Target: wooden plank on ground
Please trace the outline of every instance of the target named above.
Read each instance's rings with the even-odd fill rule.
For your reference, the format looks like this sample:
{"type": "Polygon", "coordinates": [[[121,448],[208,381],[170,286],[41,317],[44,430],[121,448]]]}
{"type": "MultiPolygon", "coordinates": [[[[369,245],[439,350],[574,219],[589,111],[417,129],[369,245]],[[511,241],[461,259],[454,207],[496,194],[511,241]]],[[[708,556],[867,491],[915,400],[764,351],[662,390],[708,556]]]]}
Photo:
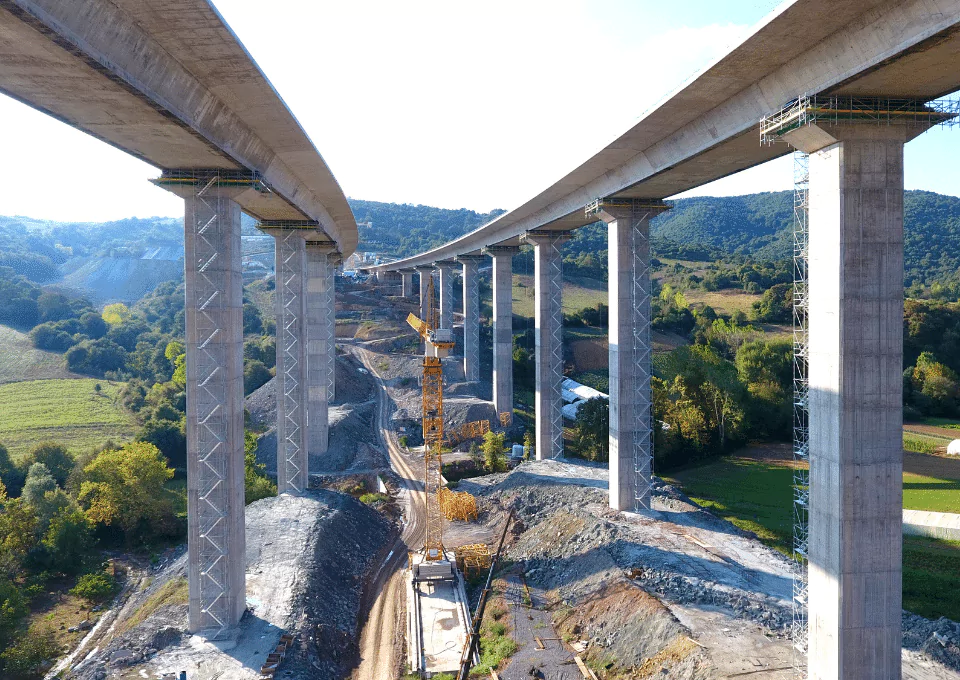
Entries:
{"type": "Polygon", "coordinates": [[[574,659],[582,675],[585,680],[593,680],[592,675],[579,655],[575,655],[574,659]]]}

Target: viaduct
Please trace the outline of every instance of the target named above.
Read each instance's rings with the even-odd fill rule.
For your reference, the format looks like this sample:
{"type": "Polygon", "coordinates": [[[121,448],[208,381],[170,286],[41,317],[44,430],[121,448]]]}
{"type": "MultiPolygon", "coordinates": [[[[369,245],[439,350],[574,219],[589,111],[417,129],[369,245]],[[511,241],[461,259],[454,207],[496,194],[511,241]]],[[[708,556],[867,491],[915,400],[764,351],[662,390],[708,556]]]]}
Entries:
{"type": "Polygon", "coordinates": [[[308,485],[308,456],[327,450],[327,405],[334,392],[334,317],[333,274],[338,261],[355,251],[358,236],[354,216],[332,173],[290,111],[212,5],[205,0],[0,0],[0,91],[162,169],[155,183],[184,198],[186,313],[189,585],[189,628],[214,638],[238,622],[245,608],[243,361],[241,253],[241,210],[257,219],[260,228],[276,237],[277,367],[281,387],[278,397],[278,480],[280,493],[301,493],[308,485]]]}
{"type": "MultiPolygon", "coordinates": [[[[571,230],[602,219],[609,226],[611,439],[610,505],[625,512],[649,508],[651,475],[649,219],[669,208],[663,199],[798,149],[810,154],[810,418],[809,677],[817,679],[897,679],[901,677],[901,434],[903,145],[942,118],[926,104],[960,88],[960,0],[795,0],[784,3],[735,48],[642,117],[630,130],[534,198],[469,234],[428,252],[377,268],[380,276],[400,275],[404,295],[413,296],[413,271],[441,273],[441,323],[452,324],[451,286],[456,268],[463,272],[465,322],[464,361],[468,378],[478,378],[478,263],[488,256],[493,262],[494,396],[498,411],[512,411],[511,258],[522,242],[536,249],[537,457],[552,457],[560,452],[560,245],[571,230]],[[783,142],[761,145],[758,123],[804,95],[815,96],[773,120],[767,133],[783,142]]],[[[243,442],[240,211],[253,215],[277,239],[278,475],[281,492],[298,493],[306,487],[309,453],[322,453],[326,444],[326,405],[333,391],[333,266],[356,249],[358,230],[348,205],[330,170],[268,81],[207,0],[0,0],[0,91],[161,168],[156,183],[185,198],[190,628],[213,637],[237,623],[244,609],[243,442]]],[[[617,106],[616,91],[628,82],[597,85],[598,100],[617,106]]]]}
{"type": "MultiPolygon", "coordinates": [[[[439,268],[441,324],[450,324],[452,275],[461,269],[464,294],[464,367],[468,379],[477,379],[479,321],[476,278],[479,261],[492,259],[493,393],[497,412],[512,412],[512,258],[522,243],[533,245],[535,261],[536,458],[553,458],[562,452],[561,245],[573,229],[602,220],[608,225],[609,281],[610,507],[626,512],[650,509],[652,447],[649,240],[649,220],[669,208],[663,199],[799,149],[809,155],[808,353],[809,417],[808,675],[812,680],[901,678],[903,191],[903,145],[950,114],[928,104],[960,89],[960,0],[798,0],[784,3],[735,48],[644,115],[631,129],[529,201],[460,238],[416,256],[371,268],[384,282],[400,277],[403,295],[412,296],[413,273],[419,272],[421,284],[439,268]]],[[[598,85],[598,98],[611,107],[623,82],[598,85]]]]}

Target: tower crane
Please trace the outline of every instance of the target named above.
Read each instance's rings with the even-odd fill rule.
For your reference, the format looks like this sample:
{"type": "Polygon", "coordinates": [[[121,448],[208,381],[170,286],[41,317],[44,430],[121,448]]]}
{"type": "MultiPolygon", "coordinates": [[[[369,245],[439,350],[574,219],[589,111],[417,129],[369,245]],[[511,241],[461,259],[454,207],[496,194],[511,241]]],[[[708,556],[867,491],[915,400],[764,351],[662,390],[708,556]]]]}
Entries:
{"type": "Polygon", "coordinates": [[[442,486],[441,456],[444,436],[443,421],[443,391],[442,358],[448,355],[455,345],[452,329],[437,329],[437,312],[434,306],[434,284],[431,276],[427,289],[426,321],[411,313],[406,320],[418,333],[425,343],[425,352],[423,362],[422,401],[422,422],[424,445],[424,472],[426,523],[424,550],[424,560],[437,561],[445,559],[442,536],[443,522],[440,505],[440,490],[442,486]]]}

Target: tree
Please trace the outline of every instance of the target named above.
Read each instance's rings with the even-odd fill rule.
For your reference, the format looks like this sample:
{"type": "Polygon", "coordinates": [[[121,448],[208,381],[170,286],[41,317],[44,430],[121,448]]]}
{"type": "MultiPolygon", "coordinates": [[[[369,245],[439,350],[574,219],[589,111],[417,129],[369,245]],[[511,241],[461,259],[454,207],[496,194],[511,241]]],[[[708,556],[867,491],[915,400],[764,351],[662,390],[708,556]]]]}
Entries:
{"type": "Polygon", "coordinates": [[[102,571],[82,575],[78,580],[74,588],[70,590],[71,594],[82,598],[94,603],[102,602],[112,597],[118,591],[118,585],[114,577],[102,571]]]}
{"type": "Polygon", "coordinates": [[[246,334],[260,334],[263,330],[263,320],[259,309],[256,305],[249,303],[244,303],[242,308],[243,324],[243,332],[246,334]]]}
{"type": "Polygon", "coordinates": [[[257,435],[249,431],[245,431],[245,503],[249,504],[257,500],[277,495],[277,486],[271,479],[266,476],[266,468],[264,464],[258,462],[255,454],[257,446],[257,435]]]}
{"type": "Polygon", "coordinates": [[[60,653],[61,649],[54,631],[48,628],[42,629],[32,627],[29,632],[4,651],[0,656],[4,663],[5,676],[13,680],[24,680],[42,677],[43,673],[60,653]]]}
{"type": "Polygon", "coordinates": [[[123,531],[128,541],[133,539],[138,528],[142,525],[151,527],[153,534],[170,527],[173,520],[173,510],[165,489],[166,482],[173,477],[174,470],[168,467],[162,455],[155,445],[144,442],[135,442],[124,445],[120,450],[109,450],[101,452],[84,469],[86,479],[82,482],[78,499],[90,520],[109,526],[115,525],[123,531]]]}
{"type": "Polygon", "coordinates": [[[74,469],[75,462],[73,457],[65,446],[51,441],[47,441],[36,445],[31,451],[26,460],[28,466],[33,463],[42,463],[56,481],[57,485],[63,487],[70,473],[74,469]]]}
{"type": "Polygon", "coordinates": [[[57,352],[64,352],[71,348],[76,343],[71,335],[63,330],[59,330],[53,323],[45,323],[37,326],[30,332],[30,336],[33,346],[38,349],[57,352]]]}
{"type": "Polygon", "coordinates": [[[531,460],[534,455],[534,441],[532,433],[527,430],[524,434],[523,444],[524,448],[524,455],[523,453],[524,460],[531,460]]]}
{"type": "Polygon", "coordinates": [[[485,469],[490,472],[504,472],[507,468],[507,459],[504,450],[505,434],[488,431],[484,436],[484,441],[482,447],[485,464],[485,469]]]}
{"type": "Polygon", "coordinates": [[[61,573],[70,574],[82,571],[93,553],[95,542],[90,521],[82,511],[75,507],[63,509],[52,517],[43,540],[43,545],[50,554],[54,568],[61,573]]]}
{"type": "Polygon", "coordinates": [[[36,545],[36,533],[37,519],[34,509],[20,498],[12,499],[7,498],[6,491],[0,488],[0,568],[12,575],[16,575],[21,569],[28,552],[36,545]]]}
{"type": "Polygon", "coordinates": [[[29,612],[27,601],[16,584],[4,576],[0,576],[0,647],[6,646],[9,642],[12,635],[29,612]]]}
{"type": "Polygon", "coordinates": [[[86,312],[79,317],[79,322],[82,327],[82,333],[92,339],[98,339],[104,336],[108,330],[108,326],[102,317],[94,312],[86,312]]]}
{"type": "Polygon", "coordinates": [[[48,470],[47,466],[40,462],[36,462],[31,465],[28,472],[22,495],[23,500],[28,503],[36,509],[42,500],[45,493],[49,491],[53,491],[57,488],[57,484],[55,480],[48,470]]]}
{"type": "Polygon", "coordinates": [[[130,311],[124,303],[113,303],[105,306],[102,313],[102,318],[107,324],[114,325],[118,325],[129,319],[131,315],[130,311]]]}
{"type": "Polygon", "coordinates": [[[244,394],[248,395],[266,383],[273,377],[268,368],[261,361],[246,361],[244,368],[244,394]]]}
{"type": "Polygon", "coordinates": [[[607,461],[609,457],[609,399],[598,397],[586,401],[578,408],[575,424],[575,441],[579,449],[589,460],[600,461],[607,461]]]}
{"type": "MultiPolygon", "coordinates": [[[[177,469],[186,469],[186,439],[185,434],[179,422],[174,422],[170,420],[157,418],[146,421],[137,436],[135,441],[151,443],[166,457],[169,465],[177,469]]],[[[172,406],[165,402],[169,409],[173,410],[172,406]]]]}
{"type": "Polygon", "coordinates": [[[12,460],[6,447],[0,444],[0,486],[5,487],[7,493],[13,497],[17,497],[21,494],[23,485],[25,481],[25,476],[21,468],[15,465],[12,460]]]}

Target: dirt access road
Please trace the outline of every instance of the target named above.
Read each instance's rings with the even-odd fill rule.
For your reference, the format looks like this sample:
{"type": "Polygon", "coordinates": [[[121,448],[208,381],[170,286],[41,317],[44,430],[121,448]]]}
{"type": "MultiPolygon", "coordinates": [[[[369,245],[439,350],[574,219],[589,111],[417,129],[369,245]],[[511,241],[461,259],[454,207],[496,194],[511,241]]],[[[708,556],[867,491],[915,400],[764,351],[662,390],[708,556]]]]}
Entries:
{"type": "Polygon", "coordinates": [[[423,483],[416,471],[417,467],[402,450],[389,426],[393,405],[382,379],[374,368],[376,355],[368,350],[354,346],[344,345],[345,350],[354,354],[377,381],[378,435],[381,445],[388,454],[392,470],[401,478],[405,525],[402,534],[367,587],[368,596],[363,606],[369,612],[360,637],[360,663],[352,676],[353,680],[394,680],[398,677],[404,633],[403,619],[404,575],[408,551],[422,548],[424,536],[424,498],[423,483]]]}

